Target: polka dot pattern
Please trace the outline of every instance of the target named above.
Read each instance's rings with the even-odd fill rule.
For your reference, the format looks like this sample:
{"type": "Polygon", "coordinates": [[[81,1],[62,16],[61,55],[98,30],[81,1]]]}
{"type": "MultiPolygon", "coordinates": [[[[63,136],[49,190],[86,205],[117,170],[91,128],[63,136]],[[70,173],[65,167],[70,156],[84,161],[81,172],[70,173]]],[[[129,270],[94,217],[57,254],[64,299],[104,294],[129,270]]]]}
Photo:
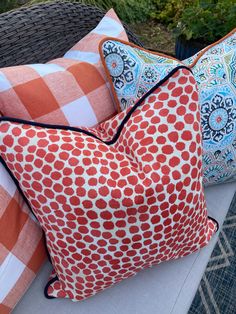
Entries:
{"type": "Polygon", "coordinates": [[[125,111],[94,129],[83,131],[66,130],[8,121],[0,121],[0,146],[1,156],[20,185],[44,231],[55,272],[47,290],[48,295],[53,297],[68,298],[79,301],[91,296],[124,279],[134,275],[140,270],[165,261],[182,257],[191,253],[206,245],[216,230],[216,224],[207,215],[202,185],[202,152],[198,106],[195,97],[196,87],[191,74],[187,69],[179,69],[160,86],[135,109],[125,111]],[[185,97],[182,96],[182,90],[186,91],[185,97]]]}

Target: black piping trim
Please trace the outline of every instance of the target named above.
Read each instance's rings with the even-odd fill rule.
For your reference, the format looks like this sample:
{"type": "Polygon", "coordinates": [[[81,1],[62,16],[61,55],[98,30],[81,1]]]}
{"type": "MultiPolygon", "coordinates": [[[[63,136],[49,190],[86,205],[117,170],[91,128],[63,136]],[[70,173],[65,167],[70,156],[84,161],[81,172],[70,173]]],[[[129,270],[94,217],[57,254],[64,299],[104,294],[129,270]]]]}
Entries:
{"type": "Polygon", "coordinates": [[[70,130],[71,131],[80,132],[95,138],[100,141],[106,144],[107,145],[111,145],[115,143],[119,137],[120,134],[124,126],[127,122],[131,116],[134,111],[141,105],[144,100],[158,88],[163,84],[180,69],[186,69],[190,72],[192,73],[191,69],[185,66],[182,66],[182,65],[175,68],[165,77],[161,80],[154,86],[144,95],[142,96],[130,110],[124,118],[119,126],[117,130],[117,132],[114,136],[110,141],[104,141],[102,140],[94,134],[86,130],[79,128],[76,127],[59,125],[47,124],[20,119],[8,117],[0,117],[0,122],[2,121],[6,121],[20,123],[35,126],[43,127],[51,129],[70,130]]]}
{"type": "Polygon", "coordinates": [[[217,220],[214,218],[210,216],[207,217],[210,219],[214,222],[215,222],[217,228],[216,231],[217,233],[219,229],[219,224],[217,220]]]}
{"type": "Polygon", "coordinates": [[[54,299],[57,297],[49,296],[48,291],[49,286],[53,283],[58,280],[58,276],[56,274],[56,276],[49,280],[44,289],[44,296],[48,299],[54,299]]]}

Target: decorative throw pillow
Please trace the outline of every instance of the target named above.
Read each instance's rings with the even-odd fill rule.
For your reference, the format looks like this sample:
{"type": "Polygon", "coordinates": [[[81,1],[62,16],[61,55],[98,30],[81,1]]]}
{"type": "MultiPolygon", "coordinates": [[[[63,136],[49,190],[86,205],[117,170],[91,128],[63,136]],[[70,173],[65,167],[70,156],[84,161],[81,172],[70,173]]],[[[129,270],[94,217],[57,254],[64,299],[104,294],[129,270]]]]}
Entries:
{"type": "Polygon", "coordinates": [[[202,153],[198,99],[194,78],[187,68],[179,67],[172,71],[134,106],[102,124],[96,129],[81,129],[63,126],[49,125],[9,118],[0,118],[0,154],[2,162],[15,179],[20,190],[26,198],[45,232],[48,250],[51,256],[55,271],[45,289],[46,296],[68,298],[79,300],[89,297],[121,280],[136,274],[139,270],[167,260],[174,259],[187,255],[206,245],[216,230],[216,222],[207,216],[202,183],[202,153]],[[185,90],[184,98],[181,90],[185,90]]]}
{"type": "Polygon", "coordinates": [[[2,165],[0,163],[0,314],[6,314],[10,313],[24,293],[36,275],[46,258],[44,241],[42,235],[42,231],[32,214],[29,213],[29,210],[22,197],[11,178],[2,165]]]}
{"type": "Polygon", "coordinates": [[[0,69],[0,111],[3,116],[8,116],[36,121],[46,123],[54,123],[73,126],[93,126],[116,114],[116,110],[110,94],[105,73],[99,56],[98,47],[99,41],[104,37],[112,33],[119,38],[123,38],[128,39],[124,29],[121,23],[113,10],[110,10],[95,29],[83,39],[62,58],[53,60],[46,64],[36,64],[17,66],[0,69]]]}
{"type": "Polygon", "coordinates": [[[64,58],[67,58],[82,61],[88,62],[94,64],[100,63],[101,61],[99,53],[99,42],[108,36],[110,36],[124,40],[128,40],[126,32],[121,22],[113,9],[110,9],[105,16],[97,26],[95,29],[94,29],[83,38],[64,55],[64,58]]]}
{"type": "MultiPolygon", "coordinates": [[[[192,68],[193,73],[198,84],[200,106],[201,108],[201,121],[203,136],[203,169],[204,175],[203,182],[205,186],[223,182],[232,181],[236,179],[236,87],[235,83],[236,37],[236,32],[235,30],[217,43],[206,48],[201,52],[183,62],[192,68]]],[[[112,84],[114,93],[117,94],[116,100],[120,105],[122,111],[124,108],[123,104],[130,106],[134,104],[140,97],[138,91],[145,87],[145,91],[150,90],[159,76],[156,73],[170,70],[177,62],[167,56],[161,58],[136,46],[115,39],[107,38],[100,45],[100,53],[111,84],[112,84]],[[146,58],[150,59],[150,54],[154,64],[152,72],[147,72],[149,76],[154,79],[148,81],[146,77],[146,58]],[[143,60],[134,56],[140,55],[144,55],[143,60]],[[149,84],[144,83],[144,77],[149,84]],[[162,60],[163,64],[159,61],[162,60]]],[[[183,91],[183,97],[185,97],[185,91],[183,91]]]]}
{"type": "Polygon", "coordinates": [[[203,144],[204,183],[207,185],[236,180],[236,79],[236,28],[233,31],[219,41],[203,50],[195,56],[183,61],[187,65],[192,69],[194,75],[198,85],[200,106],[201,106],[201,117],[203,144]]]}
{"type": "MultiPolygon", "coordinates": [[[[110,10],[94,30],[78,43],[73,49],[77,47],[81,51],[68,52],[64,58],[54,60],[46,64],[29,65],[0,69],[0,110],[4,115],[43,122],[77,126],[82,125],[87,126],[94,125],[112,115],[116,112],[108,89],[104,71],[98,56],[95,60],[92,56],[98,55],[98,45],[101,38],[112,35],[120,38],[127,39],[124,29],[114,11],[110,10]],[[71,58],[76,60],[68,59],[69,53],[71,58]]],[[[45,251],[43,243],[41,230],[29,211],[14,183],[7,173],[0,167],[0,284],[0,314],[7,314],[11,311],[29,286],[45,259],[45,251]]]]}
{"type": "Polygon", "coordinates": [[[162,54],[151,52],[133,44],[113,38],[104,38],[100,43],[100,55],[106,71],[108,79],[112,88],[114,97],[118,110],[121,111],[131,106],[156,84],[156,83],[164,78],[172,70],[177,66],[182,64],[180,61],[162,54]]]}

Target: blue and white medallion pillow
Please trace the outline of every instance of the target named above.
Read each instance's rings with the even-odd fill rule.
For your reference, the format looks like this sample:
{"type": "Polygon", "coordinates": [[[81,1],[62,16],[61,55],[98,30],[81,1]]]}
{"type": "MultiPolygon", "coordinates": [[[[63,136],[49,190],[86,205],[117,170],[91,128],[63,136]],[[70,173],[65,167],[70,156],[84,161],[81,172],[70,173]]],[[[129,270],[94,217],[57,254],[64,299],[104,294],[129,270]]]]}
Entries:
{"type": "Polygon", "coordinates": [[[199,99],[201,110],[201,118],[203,145],[204,184],[207,185],[236,180],[236,29],[235,29],[219,41],[203,50],[195,56],[189,58],[183,61],[188,66],[192,69],[195,78],[198,85],[199,95],[199,99]]]}
{"type": "Polygon", "coordinates": [[[136,101],[142,97],[147,92],[160,81],[177,66],[183,65],[182,63],[176,59],[146,50],[133,44],[119,39],[111,38],[105,38],[100,44],[100,54],[112,88],[118,111],[122,111],[134,105],[136,101]]]}
{"type": "Polygon", "coordinates": [[[167,56],[156,54],[138,47],[130,43],[108,38],[103,40],[100,45],[100,51],[102,60],[114,93],[114,97],[118,105],[118,109],[123,110],[133,105],[141,96],[152,88],[158,81],[175,67],[182,64],[186,65],[192,69],[196,81],[198,85],[199,95],[199,100],[201,111],[201,119],[203,138],[203,168],[204,174],[203,181],[205,186],[236,180],[236,29],[219,41],[199,52],[194,56],[187,59],[182,62],[167,56]]]}

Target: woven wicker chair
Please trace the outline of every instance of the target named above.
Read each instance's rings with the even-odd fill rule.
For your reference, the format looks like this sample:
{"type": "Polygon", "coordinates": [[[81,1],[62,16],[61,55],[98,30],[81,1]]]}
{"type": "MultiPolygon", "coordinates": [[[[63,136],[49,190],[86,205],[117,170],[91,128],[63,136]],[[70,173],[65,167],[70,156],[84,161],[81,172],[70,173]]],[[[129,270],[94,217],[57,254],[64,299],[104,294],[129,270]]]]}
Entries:
{"type": "MultiPolygon", "coordinates": [[[[0,15],[0,67],[31,63],[43,63],[55,58],[60,57],[77,42],[95,27],[104,15],[104,12],[98,8],[79,3],[64,1],[56,1],[23,8],[5,13],[0,15]]],[[[128,36],[131,41],[141,46],[141,44],[137,37],[132,33],[126,25],[125,26],[128,36]]]]}

